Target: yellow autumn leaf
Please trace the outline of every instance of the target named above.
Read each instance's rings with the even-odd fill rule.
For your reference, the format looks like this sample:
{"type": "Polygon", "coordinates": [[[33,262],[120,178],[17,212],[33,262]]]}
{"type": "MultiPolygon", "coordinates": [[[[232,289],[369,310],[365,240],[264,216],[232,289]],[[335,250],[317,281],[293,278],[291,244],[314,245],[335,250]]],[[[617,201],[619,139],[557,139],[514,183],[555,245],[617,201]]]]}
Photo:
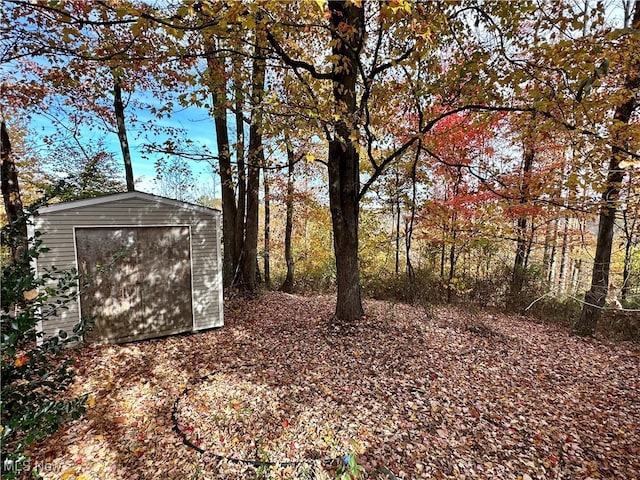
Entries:
{"type": "Polygon", "coordinates": [[[61,480],[65,480],[70,478],[75,475],[75,468],[69,468],[60,476],[61,480]]]}
{"type": "Polygon", "coordinates": [[[96,400],[94,396],[92,395],[88,397],[87,404],[90,408],[93,408],[96,404],[96,400]]]}
{"type": "Polygon", "coordinates": [[[32,290],[25,291],[23,294],[24,299],[28,301],[34,300],[38,295],[38,290],[36,289],[30,289],[32,290]]]}

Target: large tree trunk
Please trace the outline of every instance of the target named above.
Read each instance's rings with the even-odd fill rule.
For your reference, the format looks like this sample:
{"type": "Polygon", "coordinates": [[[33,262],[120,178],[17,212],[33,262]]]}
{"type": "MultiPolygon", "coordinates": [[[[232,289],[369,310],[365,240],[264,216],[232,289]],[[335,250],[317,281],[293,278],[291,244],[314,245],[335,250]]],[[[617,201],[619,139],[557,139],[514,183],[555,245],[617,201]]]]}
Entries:
{"type": "Polygon", "coordinates": [[[287,269],[286,277],[280,288],[281,291],[290,293],[293,291],[295,266],[293,254],[292,241],[294,201],[293,203],[294,189],[294,172],[295,164],[294,153],[290,144],[287,138],[285,139],[287,146],[288,171],[286,205],[286,220],[284,246],[284,252],[287,269]]]}
{"type": "MultiPolygon", "coordinates": [[[[618,147],[625,145],[626,141],[624,129],[624,124],[628,124],[632,114],[637,104],[637,100],[633,92],[640,88],[640,60],[636,54],[624,84],[629,94],[628,100],[616,108],[614,116],[615,123],[612,137],[613,143],[605,190],[603,194],[599,217],[599,226],[592,278],[590,290],[586,292],[584,306],[580,317],[573,326],[573,332],[578,335],[585,336],[594,336],[608,293],[611,254],[613,241],[616,212],[618,208],[618,198],[625,171],[620,166],[621,161],[625,159],[627,155],[618,147]]],[[[632,27],[640,30],[640,1],[636,1],[632,27]]]]}
{"type": "Polygon", "coordinates": [[[354,133],[358,128],[355,122],[356,110],[356,83],[358,75],[358,63],[364,35],[364,9],[355,2],[329,1],[328,6],[331,18],[333,47],[332,52],[336,59],[333,68],[333,93],[335,109],[334,138],[329,142],[328,165],[330,210],[332,218],[335,257],[336,261],[337,298],[335,316],[337,321],[348,324],[356,321],[365,314],[362,305],[359,277],[358,244],[359,200],[359,156],[352,139],[354,133]]]}
{"type": "Polygon", "coordinates": [[[573,326],[573,332],[578,335],[585,336],[593,336],[608,294],[610,263],[617,206],[617,197],[619,190],[619,186],[623,178],[624,172],[618,168],[620,154],[612,154],[607,179],[607,187],[603,196],[603,204],[600,209],[597,242],[590,290],[586,292],[584,305],[580,317],[573,326]]]}
{"type": "Polygon", "coordinates": [[[236,249],[236,219],[237,211],[232,168],[230,154],[227,121],[225,68],[214,55],[212,47],[207,60],[208,64],[209,86],[212,98],[213,110],[216,135],[216,142],[218,153],[218,161],[221,184],[223,222],[223,285],[228,288],[233,285],[237,270],[239,253],[236,249]]]}
{"type": "Polygon", "coordinates": [[[124,163],[127,189],[127,191],[134,191],[135,189],[133,171],[125,121],[124,106],[122,99],[121,77],[117,73],[113,72],[114,84],[114,108],[116,120],[118,136],[124,163]]]}
{"type": "Polygon", "coordinates": [[[259,208],[258,198],[260,169],[264,163],[264,154],[261,131],[263,114],[261,105],[264,93],[266,62],[264,56],[264,33],[256,28],[256,39],[253,64],[252,68],[251,119],[249,134],[248,168],[247,187],[247,209],[243,255],[241,261],[241,265],[243,277],[242,286],[247,292],[253,292],[257,290],[257,256],[259,208]]]}
{"type": "Polygon", "coordinates": [[[23,207],[21,199],[17,171],[16,166],[13,160],[10,140],[4,119],[0,125],[1,188],[8,225],[12,226],[15,230],[9,240],[9,245],[14,263],[19,262],[21,254],[27,246],[27,237],[26,222],[24,218],[23,207]]]}

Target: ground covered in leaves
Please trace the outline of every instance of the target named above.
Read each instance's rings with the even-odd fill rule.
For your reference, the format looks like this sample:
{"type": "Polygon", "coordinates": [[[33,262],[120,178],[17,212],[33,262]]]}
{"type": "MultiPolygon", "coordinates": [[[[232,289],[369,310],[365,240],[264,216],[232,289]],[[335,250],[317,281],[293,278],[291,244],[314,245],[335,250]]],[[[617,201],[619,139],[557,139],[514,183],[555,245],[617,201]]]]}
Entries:
{"type": "Polygon", "coordinates": [[[350,329],[331,327],[332,298],[270,293],[251,301],[229,303],[223,329],[117,346],[88,346],[73,352],[78,373],[73,393],[90,395],[84,419],[70,423],[32,451],[32,462],[46,479],[158,479],[333,478],[344,454],[354,455],[367,472],[365,478],[404,479],[640,479],[640,352],[637,345],[623,344],[610,345],[572,337],[564,330],[517,317],[451,308],[429,309],[375,301],[366,302],[367,316],[350,329]]]}

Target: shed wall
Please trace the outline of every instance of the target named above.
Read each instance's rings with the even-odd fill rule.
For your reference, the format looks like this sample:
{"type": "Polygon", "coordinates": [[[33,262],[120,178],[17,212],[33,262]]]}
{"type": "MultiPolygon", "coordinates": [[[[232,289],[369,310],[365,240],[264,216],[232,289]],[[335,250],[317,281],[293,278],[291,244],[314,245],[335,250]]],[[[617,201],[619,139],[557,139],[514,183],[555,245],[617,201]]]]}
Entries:
{"type": "MultiPolygon", "coordinates": [[[[194,330],[222,326],[223,322],[222,299],[222,280],[219,233],[220,229],[220,215],[201,212],[190,208],[184,208],[139,198],[133,198],[68,209],[63,211],[42,213],[35,218],[35,230],[43,232],[42,245],[50,250],[40,255],[37,261],[37,270],[54,266],[61,269],[77,268],[74,233],[74,227],[190,225],[191,229],[192,289],[194,324],[194,330]]],[[[69,332],[78,321],[80,312],[79,302],[71,305],[68,310],[62,310],[57,318],[48,319],[42,329],[46,335],[55,334],[60,328],[69,332]]]]}

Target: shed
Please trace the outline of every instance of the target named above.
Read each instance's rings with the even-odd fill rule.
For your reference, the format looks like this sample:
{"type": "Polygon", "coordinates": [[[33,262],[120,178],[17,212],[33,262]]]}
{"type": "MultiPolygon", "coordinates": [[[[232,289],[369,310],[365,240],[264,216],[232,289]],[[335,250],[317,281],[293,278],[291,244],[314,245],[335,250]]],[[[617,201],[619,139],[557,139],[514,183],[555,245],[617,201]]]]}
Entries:
{"type": "Polygon", "coordinates": [[[59,312],[57,317],[45,319],[38,328],[46,335],[55,335],[60,329],[70,332],[81,317],[93,317],[95,322],[93,331],[85,333],[85,341],[119,343],[223,326],[223,302],[220,211],[213,209],[145,193],[134,191],[40,207],[31,227],[30,237],[36,231],[42,232],[42,245],[48,249],[36,259],[36,272],[52,266],[62,270],[77,268],[85,284],[81,289],[77,303],[59,312]]]}

